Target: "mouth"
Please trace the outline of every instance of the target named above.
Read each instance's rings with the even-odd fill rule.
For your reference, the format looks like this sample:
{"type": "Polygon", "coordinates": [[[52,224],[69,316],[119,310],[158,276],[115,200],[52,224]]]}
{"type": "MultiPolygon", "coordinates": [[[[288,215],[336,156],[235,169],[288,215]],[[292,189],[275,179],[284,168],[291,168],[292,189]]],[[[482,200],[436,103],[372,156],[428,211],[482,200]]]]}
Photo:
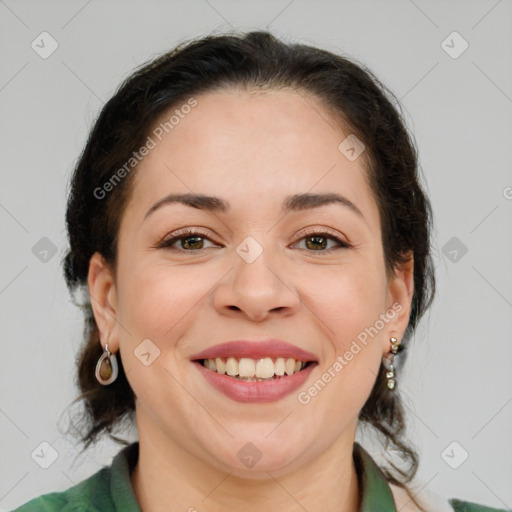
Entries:
{"type": "Polygon", "coordinates": [[[240,340],[230,341],[211,347],[192,356],[191,361],[206,381],[214,389],[234,401],[246,403],[261,403],[278,401],[291,394],[305,384],[313,370],[318,364],[318,360],[314,354],[285,341],[274,339],[258,340],[240,340]]]}
{"type": "Polygon", "coordinates": [[[316,364],[316,361],[303,361],[292,358],[276,357],[278,358],[266,357],[256,359],[245,357],[240,358],[232,357],[216,357],[218,358],[200,359],[192,361],[202,365],[206,369],[221,375],[225,375],[241,381],[250,382],[258,382],[278,380],[287,377],[300,373],[310,366],[316,364]]]}

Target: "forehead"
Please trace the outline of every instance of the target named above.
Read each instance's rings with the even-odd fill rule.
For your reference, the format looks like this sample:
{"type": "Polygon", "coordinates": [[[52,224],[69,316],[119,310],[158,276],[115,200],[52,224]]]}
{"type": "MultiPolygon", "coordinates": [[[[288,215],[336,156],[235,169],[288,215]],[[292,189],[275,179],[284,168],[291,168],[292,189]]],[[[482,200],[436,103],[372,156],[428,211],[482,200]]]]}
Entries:
{"type": "Polygon", "coordinates": [[[371,192],[367,184],[363,157],[350,161],[339,149],[340,144],[350,133],[324,106],[319,99],[309,94],[288,89],[263,91],[223,90],[197,95],[195,107],[181,110],[179,104],[165,112],[155,123],[151,136],[155,145],[137,167],[130,204],[135,208],[145,208],[143,215],[152,204],[171,192],[206,194],[225,198],[233,207],[233,211],[256,204],[261,208],[281,207],[281,199],[292,194],[337,192],[346,196],[366,212],[365,217],[378,215],[371,192]]]}

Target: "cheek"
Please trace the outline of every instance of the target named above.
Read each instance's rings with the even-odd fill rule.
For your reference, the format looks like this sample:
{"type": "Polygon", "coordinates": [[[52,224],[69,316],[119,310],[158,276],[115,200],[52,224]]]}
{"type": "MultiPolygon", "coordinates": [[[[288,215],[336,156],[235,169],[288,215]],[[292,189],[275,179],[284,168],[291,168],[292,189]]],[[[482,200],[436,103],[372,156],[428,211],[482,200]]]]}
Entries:
{"type": "MultiPolygon", "coordinates": [[[[385,333],[381,316],[385,311],[385,281],[377,270],[359,270],[345,274],[336,287],[339,307],[335,312],[331,310],[333,327],[337,334],[336,338],[335,355],[328,365],[325,379],[334,382],[329,391],[330,396],[328,401],[333,404],[328,414],[332,415],[333,420],[339,415],[351,410],[360,409],[367,399],[373,386],[381,362],[383,337],[385,333]]],[[[330,290],[334,294],[336,290],[330,290]]]]}
{"type": "MultiPolygon", "coordinates": [[[[176,347],[193,317],[193,309],[205,295],[208,285],[194,269],[189,272],[153,262],[136,266],[129,272],[125,272],[120,288],[123,294],[118,304],[119,321],[125,329],[120,330],[124,366],[128,380],[139,401],[146,405],[147,411],[157,411],[162,403],[175,404],[185,402],[183,390],[173,377],[177,367],[177,356],[176,347]],[[192,271],[196,278],[194,286],[190,286],[192,271]]],[[[191,407],[192,403],[186,403],[185,406],[191,407]]]]}
{"type": "Polygon", "coordinates": [[[208,280],[202,278],[198,270],[186,271],[178,267],[172,268],[164,264],[149,264],[136,267],[130,272],[125,274],[125,278],[121,285],[122,289],[122,299],[119,304],[120,321],[131,327],[137,335],[162,341],[173,338],[170,332],[201,299],[206,294],[208,287],[208,280]],[[191,273],[193,273],[193,286],[191,286],[191,273]]]}
{"type": "Polygon", "coordinates": [[[303,274],[299,277],[301,285],[300,295],[307,301],[307,306],[313,309],[317,318],[326,330],[330,333],[329,337],[338,341],[339,349],[343,349],[346,343],[366,328],[373,325],[385,308],[385,281],[375,268],[370,268],[366,265],[361,265],[356,262],[328,271],[324,268],[315,269],[303,274]]]}

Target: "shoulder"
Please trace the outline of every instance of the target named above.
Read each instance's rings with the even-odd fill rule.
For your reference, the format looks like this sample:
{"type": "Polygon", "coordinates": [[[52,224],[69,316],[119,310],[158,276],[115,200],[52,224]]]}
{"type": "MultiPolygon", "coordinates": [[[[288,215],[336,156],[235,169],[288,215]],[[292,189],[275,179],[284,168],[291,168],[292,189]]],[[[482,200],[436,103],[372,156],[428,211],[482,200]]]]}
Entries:
{"type": "Polygon", "coordinates": [[[504,509],[498,509],[485,506],[480,504],[468,502],[453,498],[449,500],[449,501],[453,508],[454,512],[508,512],[504,509]]]}
{"type": "Polygon", "coordinates": [[[90,477],[62,492],[54,492],[42,495],[31,500],[11,512],[81,512],[85,511],[90,512],[106,512],[111,509],[108,486],[109,478],[109,468],[104,467],[90,477]]]}
{"type": "Polygon", "coordinates": [[[449,499],[445,499],[434,493],[419,489],[409,489],[409,493],[406,489],[390,483],[389,486],[391,490],[396,507],[400,512],[508,512],[504,509],[491,508],[480,504],[465,501],[453,498],[449,499]],[[411,499],[411,495],[415,497],[417,504],[411,499]]]}
{"type": "Polygon", "coordinates": [[[407,489],[391,483],[389,484],[397,510],[401,512],[454,512],[448,501],[442,498],[436,494],[419,489],[415,489],[411,487],[407,489]]]}
{"type": "Polygon", "coordinates": [[[43,495],[35,498],[15,509],[11,512],[47,512],[62,511],[68,502],[65,493],[52,493],[43,495]]]}

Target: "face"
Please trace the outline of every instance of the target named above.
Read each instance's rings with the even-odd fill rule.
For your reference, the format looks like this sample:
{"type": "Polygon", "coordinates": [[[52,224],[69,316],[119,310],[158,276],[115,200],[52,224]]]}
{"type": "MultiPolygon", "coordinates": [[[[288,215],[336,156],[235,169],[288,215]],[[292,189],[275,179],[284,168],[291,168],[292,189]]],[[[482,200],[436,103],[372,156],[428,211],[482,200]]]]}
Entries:
{"type": "MultiPolygon", "coordinates": [[[[256,93],[228,90],[196,96],[197,105],[171,129],[140,163],[119,231],[118,260],[115,274],[96,253],[90,263],[89,282],[93,308],[103,344],[108,341],[110,351],[120,353],[129,382],[136,396],[136,413],[140,439],[151,436],[170,446],[175,445],[205,464],[241,475],[256,477],[260,472],[273,471],[275,475],[310,464],[343,443],[353,444],[358,415],[372,389],[383,355],[388,352],[390,335],[401,339],[409,318],[412,289],[412,267],[404,268],[391,279],[386,279],[378,207],[368,185],[362,159],[349,160],[337,147],[348,135],[315,97],[287,90],[256,93]],[[297,374],[263,382],[244,382],[203,367],[196,360],[201,352],[233,340],[246,340],[252,349],[269,340],[281,340],[293,346],[292,350],[270,343],[253,361],[279,356],[301,358],[294,350],[307,351],[302,360],[313,362],[297,374]],[[164,202],[151,208],[169,194],[189,194],[216,197],[213,210],[205,200],[196,207],[178,202],[164,202]],[[253,469],[243,457],[255,454],[262,457],[253,469]],[[338,194],[342,201],[325,202],[325,194],[338,194]],[[313,195],[301,201],[289,201],[290,196],[313,195]]],[[[236,358],[248,354],[233,346],[229,349],[236,358]]],[[[239,366],[251,369],[250,361],[239,366]]]]}

